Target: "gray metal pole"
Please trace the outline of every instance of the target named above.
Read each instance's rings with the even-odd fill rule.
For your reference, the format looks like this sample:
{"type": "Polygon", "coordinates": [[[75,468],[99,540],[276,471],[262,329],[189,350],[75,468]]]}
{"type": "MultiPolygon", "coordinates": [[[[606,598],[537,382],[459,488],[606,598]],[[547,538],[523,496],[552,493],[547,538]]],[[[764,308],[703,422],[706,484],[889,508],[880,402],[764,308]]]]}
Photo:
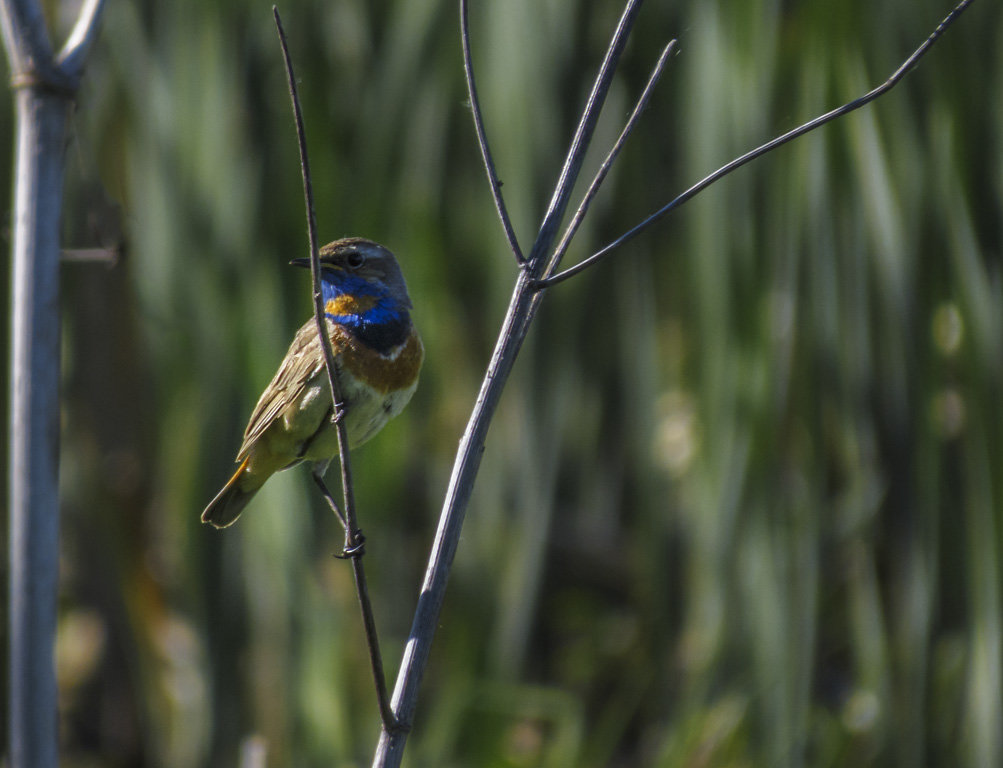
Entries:
{"type": "Polygon", "coordinates": [[[57,696],[53,659],[56,622],[59,516],[58,469],[59,403],[59,224],[63,186],[65,130],[69,103],[65,95],[55,96],[36,89],[23,89],[17,95],[17,120],[16,189],[13,229],[10,440],[10,697],[10,756],[12,768],[54,768],[58,765],[57,696]]]}

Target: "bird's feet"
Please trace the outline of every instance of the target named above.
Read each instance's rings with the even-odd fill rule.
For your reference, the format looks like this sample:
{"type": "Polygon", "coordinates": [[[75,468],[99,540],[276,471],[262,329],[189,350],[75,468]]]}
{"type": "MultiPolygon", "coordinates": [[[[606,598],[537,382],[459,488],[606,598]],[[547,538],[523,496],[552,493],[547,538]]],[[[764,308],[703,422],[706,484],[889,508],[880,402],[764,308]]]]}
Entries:
{"type": "Polygon", "coordinates": [[[346,538],[346,542],[341,553],[335,555],[336,558],[345,560],[361,558],[365,553],[365,537],[360,529],[356,529],[353,533],[346,538]]]}

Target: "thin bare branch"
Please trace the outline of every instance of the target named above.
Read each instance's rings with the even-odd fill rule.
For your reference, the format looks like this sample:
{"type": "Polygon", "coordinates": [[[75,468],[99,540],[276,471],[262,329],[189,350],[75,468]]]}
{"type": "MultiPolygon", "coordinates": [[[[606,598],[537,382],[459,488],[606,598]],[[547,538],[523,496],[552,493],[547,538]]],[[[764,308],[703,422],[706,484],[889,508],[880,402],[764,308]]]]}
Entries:
{"type": "Polygon", "coordinates": [[[477,93],[469,42],[468,0],[460,0],[461,33],[464,67],[470,105],[479,146],[497,212],[510,246],[518,262],[523,265],[525,259],[512,226],[501,191],[502,184],[497,175],[484,128],[482,113],[477,93]]]}
{"type": "Polygon", "coordinates": [[[559,264],[589,209],[592,200],[600,188],[615,160],[640,118],[648,103],[656,85],[659,80],[670,55],[676,46],[676,41],[672,40],[667,44],[657,62],[634,108],[617,140],[604,160],[550,260],[544,274],[549,276],[559,264]]]}
{"type": "Polygon", "coordinates": [[[359,530],[349,524],[326,485],[321,472],[313,471],[312,476],[320,492],[346,529],[346,544],[342,554],[337,557],[351,560],[363,622],[364,631],[370,653],[371,668],[377,692],[377,699],[384,730],[395,730],[401,727],[394,715],[390,702],[376,624],[369,597],[367,580],[362,559],[364,552],[364,538],[359,530]],[[347,531],[353,530],[350,547],[347,531]]]}
{"type": "Polygon", "coordinates": [[[528,260],[535,276],[542,274],[545,253],[549,250],[565,212],[597,123],[618,63],[643,0],[628,0],[612,38],[581,117],[556,185],[554,193],[528,260]]]}
{"type": "MultiPolygon", "coordinates": [[[[311,268],[313,305],[315,318],[325,360],[325,365],[333,400],[335,421],[340,424],[345,407],[336,376],[333,349],[326,327],[321,281],[315,208],[302,114],[294,72],[288,48],[287,41],[277,6],[273,6],[273,14],[276,25],[286,69],[288,86],[292,103],[300,157],[306,207],[311,268]]],[[[339,427],[339,435],[343,430],[339,427]]]]}
{"type": "Polygon", "coordinates": [[[542,288],[549,287],[572,277],[597,263],[645,230],[671,211],[678,207],[715,182],[754,159],[837,118],[841,117],[864,106],[887,92],[904,78],[942,35],[975,0],[962,0],[944,19],[935,30],[895,71],[886,81],[866,94],[844,105],[813,119],[798,127],[731,161],[689,188],[669,203],[656,211],[630,230],[581,262],[559,273],[537,281],[536,286],[542,288]]]}
{"type": "Polygon", "coordinates": [[[363,538],[357,525],[345,415],[345,403],[335,372],[336,368],[323,305],[315,208],[302,114],[294,72],[284,30],[277,7],[273,5],[273,12],[285,64],[290,95],[294,112],[306,204],[315,320],[322,347],[333,404],[333,420],[338,439],[344,507],[341,511],[318,473],[313,475],[323,495],[344,526],[345,534],[344,557],[352,561],[358,597],[365,630],[379,707],[385,730],[395,730],[399,725],[390,706],[381,654],[362,560],[363,538]]]}
{"type": "Polygon", "coordinates": [[[98,33],[99,23],[105,4],[104,0],[85,0],[75,24],[65,44],[57,57],[57,61],[62,71],[68,75],[78,78],[82,72],[85,60],[98,33]]]}

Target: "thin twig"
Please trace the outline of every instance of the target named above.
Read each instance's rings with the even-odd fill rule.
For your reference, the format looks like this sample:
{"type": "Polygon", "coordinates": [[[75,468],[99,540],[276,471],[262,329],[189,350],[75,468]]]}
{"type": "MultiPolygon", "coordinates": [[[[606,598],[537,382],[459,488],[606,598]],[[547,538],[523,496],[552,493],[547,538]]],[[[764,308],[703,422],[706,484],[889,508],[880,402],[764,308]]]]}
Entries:
{"type": "Polygon", "coordinates": [[[65,44],[57,57],[57,61],[61,69],[67,73],[79,77],[82,72],[85,60],[97,36],[98,28],[104,5],[104,0],[87,0],[83,4],[77,20],[65,44]]]}
{"type": "Polygon", "coordinates": [[[543,256],[550,247],[566,208],[579,173],[618,63],[643,0],[628,0],[614,33],[586,104],[557,182],[553,196],[528,260],[535,277],[542,275],[543,256]]]}
{"type": "Polygon", "coordinates": [[[635,237],[671,211],[678,207],[712,184],[740,167],[766,153],[825,124],[860,108],[887,92],[904,78],[957,18],[971,5],[974,0],[962,0],[944,19],[930,36],[904,61],[886,81],[866,94],[842,106],[813,119],[794,129],[729,162],[691,187],[621,236],[579,263],[561,272],[538,281],[536,285],[540,288],[550,287],[579,273],[607,257],[615,250],[635,237]]]}
{"type": "MultiPolygon", "coordinates": [[[[277,6],[273,6],[273,14],[277,29],[286,69],[288,85],[293,109],[300,157],[306,207],[311,268],[313,306],[315,319],[325,361],[325,366],[334,405],[334,420],[337,426],[342,423],[345,406],[335,372],[336,368],[332,345],[326,326],[321,280],[315,208],[302,114],[294,72],[288,49],[286,37],[277,6]]],[[[344,430],[338,427],[339,438],[344,430]]],[[[342,463],[346,462],[343,456],[342,463]]]]}
{"type": "MultiPolygon", "coordinates": [[[[340,558],[351,560],[363,619],[364,629],[370,653],[372,671],[377,689],[377,697],[384,729],[397,730],[402,727],[393,714],[386,685],[386,679],[379,645],[377,628],[368,595],[368,585],[362,562],[364,551],[364,536],[356,529],[353,548],[346,547],[340,558]]],[[[311,473],[322,495],[337,515],[338,506],[319,472],[311,473]]]]}
{"type": "Polygon", "coordinates": [[[322,294],[315,208],[302,114],[293,68],[284,31],[278,9],[273,5],[273,12],[287,73],[288,85],[294,113],[304,186],[310,251],[314,314],[324,356],[327,375],[333,402],[333,420],[338,439],[344,506],[341,512],[318,474],[314,475],[326,499],[344,526],[345,542],[343,553],[352,563],[381,716],[385,730],[395,730],[400,727],[391,710],[378,638],[362,560],[363,538],[357,526],[345,415],[345,404],[337,378],[333,350],[327,327],[322,294]]]}
{"type": "Polygon", "coordinates": [[[507,239],[518,263],[523,264],[525,259],[512,226],[501,191],[502,183],[498,178],[486,135],[474,77],[469,41],[468,0],[460,0],[461,34],[464,68],[473,120],[483,162],[496,209],[507,239]]]}
{"type": "Polygon", "coordinates": [[[647,105],[667,62],[669,56],[675,47],[677,41],[673,40],[667,44],[657,62],[634,108],[617,140],[604,160],[550,260],[543,275],[550,275],[559,264],[585,216],[594,197],[597,193],[619,153],[635,127],[647,105]]]}

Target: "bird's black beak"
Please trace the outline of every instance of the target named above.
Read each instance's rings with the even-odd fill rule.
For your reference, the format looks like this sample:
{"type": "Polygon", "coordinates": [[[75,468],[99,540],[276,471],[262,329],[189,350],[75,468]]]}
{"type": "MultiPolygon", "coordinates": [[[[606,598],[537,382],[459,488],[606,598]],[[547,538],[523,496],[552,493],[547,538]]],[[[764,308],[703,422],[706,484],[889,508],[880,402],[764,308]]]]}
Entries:
{"type": "Polygon", "coordinates": [[[289,265],[301,267],[310,268],[311,264],[310,258],[302,257],[304,258],[297,258],[290,260],[289,265]]]}

